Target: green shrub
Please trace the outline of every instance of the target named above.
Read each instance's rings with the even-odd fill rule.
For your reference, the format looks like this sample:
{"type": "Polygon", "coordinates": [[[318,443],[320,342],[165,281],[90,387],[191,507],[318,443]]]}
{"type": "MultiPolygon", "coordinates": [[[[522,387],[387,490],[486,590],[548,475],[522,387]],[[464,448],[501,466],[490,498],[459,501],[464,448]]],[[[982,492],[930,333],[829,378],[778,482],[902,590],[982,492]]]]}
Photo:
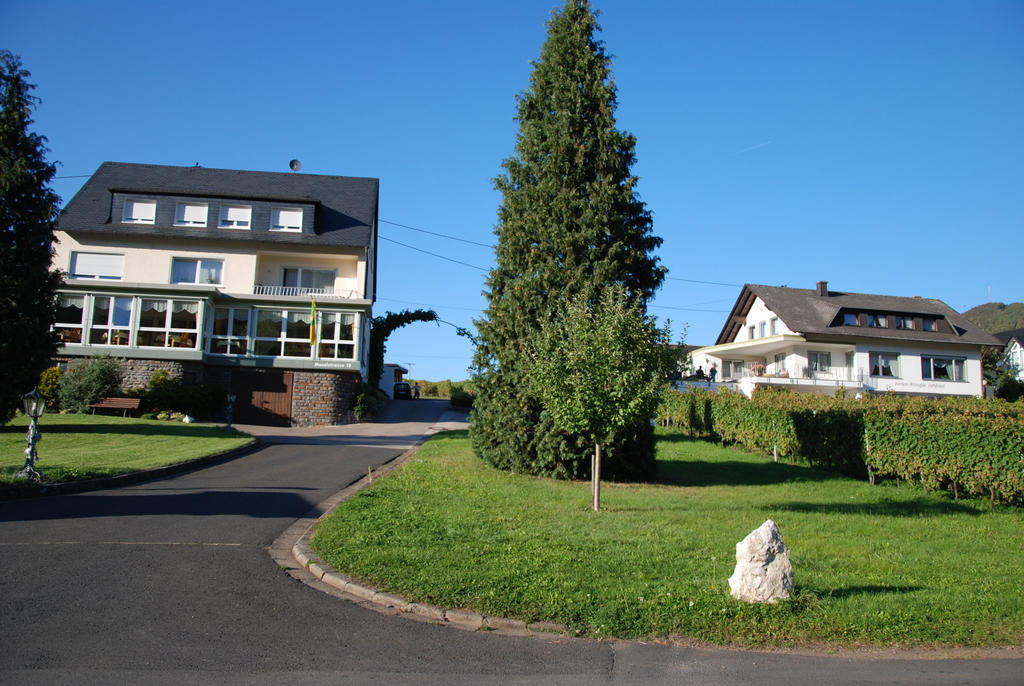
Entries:
{"type": "Polygon", "coordinates": [[[50,367],[41,374],[38,386],[38,390],[45,400],[48,411],[58,411],[60,408],[60,400],[59,393],[61,380],[63,373],[59,367],[50,367]]]}
{"type": "Polygon", "coordinates": [[[142,410],[146,413],[174,412],[200,419],[215,419],[223,416],[226,404],[226,391],[222,386],[205,384],[185,384],[180,378],[172,377],[166,370],[160,370],[153,373],[148,387],[128,390],[127,395],[140,398],[142,410]]]}
{"type": "Polygon", "coordinates": [[[87,410],[87,406],[102,397],[121,395],[122,361],[105,355],[97,357],[87,358],[71,362],[67,371],[61,377],[59,389],[59,400],[63,409],[74,412],[83,412],[87,410]]]}
{"type": "Polygon", "coordinates": [[[957,496],[961,491],[989,495],[993,500],[1020,501],[1024,498],[1024,403],[951,397],[939,400],[886,395],[856,399],[800,394],[789,391],[759,390],[750,399],[725,389],[715,393],[700,388],[684,393],[669,391],[662,396],[657,419],[693,436],[719,440],[724,444],[737,444],[749,451],[803,461],[813,466],[859,477],[890,477],[917,482],[930,489],[951,488],[957,496]]]}
{"type": "Polygon", "coordinates": [[[473,406],[474,398],[473,394],[461,388],[452,388],[450,396],[450,402],[453,407],[471,409],[473,406]]]}
{"type": "Polygon", "coordinates": [[[1024,382],[1012,377],[1007,377],[1002,380],[995,392],[995,397],[1010,402],[1015,402],[1024,397],[1024,382]]]}
{"type": "Polygon", "coordinates": [[[372,388],[367,384],[360,384],[355,396],[353,408],[357,421],[368,421],[375,417],[385,405],[389,399],[386,393],[376,388],[372,388]]]}

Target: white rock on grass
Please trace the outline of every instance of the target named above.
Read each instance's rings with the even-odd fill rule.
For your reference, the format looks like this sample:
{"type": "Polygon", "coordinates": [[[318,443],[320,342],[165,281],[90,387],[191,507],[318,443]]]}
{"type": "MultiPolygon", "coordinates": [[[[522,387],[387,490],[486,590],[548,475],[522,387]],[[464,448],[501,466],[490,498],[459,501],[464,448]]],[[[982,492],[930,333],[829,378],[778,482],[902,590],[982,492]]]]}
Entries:
{"type": "Polygon", "coordinates": [[[793,587],[793,573],[788,549],[781,539],[777,525],[772,520],[768,520],[736,545],[736,568],[729,581],[731,595],[738,600],[754,603],[774,603],[780,600],[789,598],[793,587]]]}

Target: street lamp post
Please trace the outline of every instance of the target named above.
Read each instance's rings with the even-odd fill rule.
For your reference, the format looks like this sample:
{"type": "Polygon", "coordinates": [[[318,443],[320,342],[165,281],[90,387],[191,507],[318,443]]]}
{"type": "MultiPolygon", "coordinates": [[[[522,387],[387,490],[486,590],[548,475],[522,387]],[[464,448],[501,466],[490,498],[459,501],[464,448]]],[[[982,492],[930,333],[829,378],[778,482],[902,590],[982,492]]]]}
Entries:
{"type": "Polygon", "coordinates": [[[36,445],[42,439],[38,427],[38,420],[43,414],[45,410],[45,400],[39,392],[37,387],[30,392],[22,396],[23,407],[26,415],[30,418],[30,422],[26,437],[27,446],[25,450],[26,460],[24,468],[15,477],[38,481],[40,477],[34,466],[37,457],[36,452],[36,445]]]}

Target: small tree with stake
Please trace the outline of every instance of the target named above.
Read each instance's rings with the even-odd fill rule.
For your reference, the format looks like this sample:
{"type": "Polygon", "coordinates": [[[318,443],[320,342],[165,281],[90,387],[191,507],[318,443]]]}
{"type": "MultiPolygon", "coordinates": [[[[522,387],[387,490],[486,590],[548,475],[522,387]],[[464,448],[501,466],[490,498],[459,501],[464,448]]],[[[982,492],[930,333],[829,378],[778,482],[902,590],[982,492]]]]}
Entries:
{"type": "Polygon", "coordinates": [[[678,351],[669,346],[670,327],[659,328],[652,318],[645,316],[640,300],[631,298],[623,286],[608,287],[596,301],[580,295],[571,300],[539,333],[527,349],[532,362],[531,383],[544,408],[562,431],[586,435],[595,446],[592,461],[592,507],[597,512],[600,508],[601,445],[616,431],[653,416],[659,392],[669,372],[675,367],[678,351]]]}

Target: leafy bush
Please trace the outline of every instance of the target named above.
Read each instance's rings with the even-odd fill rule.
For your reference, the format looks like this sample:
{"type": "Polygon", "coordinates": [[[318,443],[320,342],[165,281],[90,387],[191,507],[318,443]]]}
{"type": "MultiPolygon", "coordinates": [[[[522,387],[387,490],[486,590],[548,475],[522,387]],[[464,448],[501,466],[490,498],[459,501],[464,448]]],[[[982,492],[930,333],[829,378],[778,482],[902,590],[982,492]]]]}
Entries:
{"type": "Polygon", "coordinates": [[[58,411],[60,408],[60,399],[59,395],[61,379],[63,375],[62,370],[58,367],[50,367],[41,374],[38,386],[38,390],[45,400],[48,411],[58,411]]]}
{"type": "Polygon", "coordinates": [[[226,407],[226,391],[222,386],[203,384],[187,384],[162,369],[153,373],[148,388],[132,389],[126,393],[131,397],[138,397],[141,401],[141,409],[146,413],[176,413],[202,419],[212,419],[222,417],[226,407]]]}
{"type": "Polygon", "coordinates": [[[473,394],[461,388],[453,387],[450,396],[450,402],[453,407],[471,409],[473,406],[474,398],[473,394]]]}
{"type": "Polygon", "coordinates": [[[87,410],[87,406],[102,397],[121,395],[122,361],[108,356],[100,356],[72,361],[67,371],[61,377],[59,389],[59,398],[61,406],[66,410],[74,412],[83,412],[87,410]]]}
{"type": "Polygon", "coordinates": [[[1011,402],[1015,402],[1024,397],[1024,382],[1012,377],[1007,377],[1002,380],[995,392],[995,397],[1011,402]]]}
{"type": "Polygon", "coordinates": [[[360,384],[355,396],[353,410],[356,417],[357,421],[368,421],[377,415],[387,402],[389,398],[385,392],[379,389],[370,387],[370,384],[360,384]]]}

